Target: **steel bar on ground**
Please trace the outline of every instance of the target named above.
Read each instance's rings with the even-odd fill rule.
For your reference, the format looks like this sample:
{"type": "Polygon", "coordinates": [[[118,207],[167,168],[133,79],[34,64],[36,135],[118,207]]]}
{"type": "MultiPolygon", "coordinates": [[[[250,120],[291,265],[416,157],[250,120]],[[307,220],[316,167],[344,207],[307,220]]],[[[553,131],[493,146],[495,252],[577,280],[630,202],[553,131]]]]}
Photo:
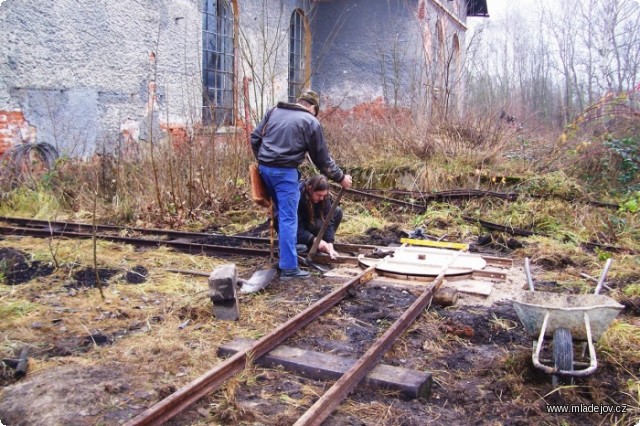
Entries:
{"type": "Polygon", "coordinates": [[[413,203],[406,202],[399,200],[380,196],[373,194],[352,189],[345,190],[349,193],[362,196],[366,198],[374,199],[387,202],[398,205],[403,207],[407,207],[417,211],[424,212],[426,209],[426,207],[422,205],[418,205],[413,203]]]}
{"type": "MultiPolygon", "coordinates": [[[[216,245],[201,244],[187,241],[178,241],[136,238],[111,235],[98,234],[96,237],[103,240],[125,243],[140,246],[149,246],[154,247],[163,246],[167,246],[191,252],[203,252],[219,254],[240,254],[254,256],[269,256],[269,249],[242,248],[216,245]]],[[[0,234],[42,237],[51,237],[53,236],[75,238],[92,238],[91,232],[84,233],[64,231],[52,229],[10,228],[0,226],[0,234]]]]}
{"type": "Polygon", "coordinates": [[[530,291],[535,291],[530,270],[530,266],[529,259],[527,256],[525,259],[525,273],[529,288],[530,291]]]}
{"type": "Polygon", "coordinates": [[[608,271],[613,260],[612,258],[608,258],[606,262],[602,272],[600,278],[597,283],[596,290],[595,288],[594,294],[599,294],[601,290],[601,289],[604,285],[608,271]]]}
{"type": "Polygon", "coordinates": [[[181,412],[190,405],[214,390],[234,375],[241,371],[250,360],[261,357],[276,347],[289,337],[335,305],[346,296],[349,290],[355,286],[370,280],[373,276],[375,269],[375,265],[366,269],[360,274],[300,313],[287,322],[259,340],[250,349],[238,353],[191,382],[129,421],[124,426],[153,425],[161,425],[181,412]]]}
{"type": "MultiPolygon", "coordinates": [[[[0,222],[4,222],[16,224],[26,227],[39,227],[48,229],[54,229],[58,231],[71,232],[93,232],[94,225],[90,224],[75,222],[53,221],[42,220],[12,217],[6,217],[0,216],[0,222]]],[[[197,236],[201,238],[210,234],[152,228],[126,227],[111,225],[96,225],[95,227],[98,232],[120,232],[125,231],[146,234],[160,234],[169,237],[174,238],[193,237],[197,236]]]]}

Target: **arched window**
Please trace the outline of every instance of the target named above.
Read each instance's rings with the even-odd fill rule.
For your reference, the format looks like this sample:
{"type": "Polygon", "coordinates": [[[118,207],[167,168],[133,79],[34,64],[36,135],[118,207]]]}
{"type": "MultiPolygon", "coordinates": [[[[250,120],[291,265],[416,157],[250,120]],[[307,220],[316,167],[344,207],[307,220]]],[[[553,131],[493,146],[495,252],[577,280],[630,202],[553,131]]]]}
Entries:
{"type": "Polygon", "coordinates": [[[454,34],[452,41],[452,73],[454,81],[458,81],[460,70],[460,44],[458,35],[454,34]]]}
{"type": "Polygon", "coordinates": [[[460,44],[458,35],[454,33],[452,41],[452,48],[448,81],[446,82],[447,86],[447,92],[448,96],[447,103],[447,112],[449,113],[457,111],[459,107],[459,95],[461,84],[460,44]]]}
{"type": "Polygon", "coordinates": [[[202,68],[203,80],[203,124],[226,125],[233,124],[234,116],[233,112],[234,52],[234,14],[231,0],[203,0],[203,22],[202,27],[203,49],[203,64],[202,68]]]}
{"type": "MultiPolygon", "coordinates": [[[[438,19],[435,26],[436,38],[435,53],[434,58],[436,62],[438,68],[442,67],[445,61],[445,55],[446,55],[444,42],[445,43],[444,27],[440,19],[438,19]]],[[[437,70],[440,72],[440,69],[437,70]]]]}
{"type": "Polygon", "coordinates": [[[305,18],[302,11],[298,9],[292,13],[290,24],[289,61],[288,88],[288,96],[290,102],[295,102],[298,96],[308,83],[308,45],[310,41],[307,36],[307,27],[305,18]]]}

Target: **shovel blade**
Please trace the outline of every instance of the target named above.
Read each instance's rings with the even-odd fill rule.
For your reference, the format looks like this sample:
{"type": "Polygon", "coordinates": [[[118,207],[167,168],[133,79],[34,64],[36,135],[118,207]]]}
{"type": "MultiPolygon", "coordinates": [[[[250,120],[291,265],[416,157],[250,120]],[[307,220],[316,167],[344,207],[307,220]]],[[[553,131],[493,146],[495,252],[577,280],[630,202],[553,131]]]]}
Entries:
{"type": "Polygon", "coordinates": [[[322,274],[323,274],[329,271],[329,269],[321,266],[318,264],[312,261],[310,257],[306,257],[298,256],[298,262],[304,266],[313,268],[320,272],[322,274]]]}
{"type": "Polygon", "coordinates": [[[271,268],[266,270],[259,270],[254,273],[250,278],[243,283],[240,289],[240,293],[251,293],[259,291],[265,288],[276,276],[279,271],[275,268],[271,268]]]}

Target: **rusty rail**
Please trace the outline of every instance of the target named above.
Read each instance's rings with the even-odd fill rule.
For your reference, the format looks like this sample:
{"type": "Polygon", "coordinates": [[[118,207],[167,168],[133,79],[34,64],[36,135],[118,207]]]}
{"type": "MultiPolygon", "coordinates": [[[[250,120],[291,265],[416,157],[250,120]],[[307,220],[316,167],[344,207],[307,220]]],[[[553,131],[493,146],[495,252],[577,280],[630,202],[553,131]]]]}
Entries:
{"type": "MultiPolygon", "coordinates": [[[[199,240],[208,239],[214,242],[229,243],[238,246],[244,244],[270,245],[270,238],[218,234],[135,227],[124,227],[112,225],[97,225],[95,230],[99,233],[98,238],[103,238],[104,233],[110,232],[118,235],[105,236],[104,239],[134,244],[139,241],[141,245],[157,245],[161,244],[170,245],[174,243],[176,247],[185,247],[187,240],[194,240],[189,243],[194,247],[200,245],[211,247],[210,251],[214,251],[216,247],[223,247],[225,244],[208,244],[196,242],[199,240]],[[142,238],[119,236],[124,233],[162,237],[162,240],[148,240],[142,238]]],[[[11,235],[25,235],[37,237],[66,236],[72,238],[90,238],[93,234],[93,225],[75,222],[51,221],[0,216],[0,222],[18,225],[17,228],[4,227],[0,226],[0,234],[11,235]]],[[[337,250],[346,252],[364,250],[372,250],[377,247],[370,245],[360,245],[337,243],[333,244],[337,250]]],[[[264,251],[253,251],[243,252],[241,248],[236,254],[263,256],[264,251]]],[[[235,254],[236,250],[231,250],[231,254],[235,254]]],[[[225,248],[222,252],[229,252],[225,248]]],[[[277,244],[277,239],[273,242],[277,244]]]]}
{"type": "Polygon", "coordinates": [[[428,306],[431,302],[433,295],[444,281],[446,270],[451,266],[463,251],[459,251],[441,271],[433,281],[401,316],[337,382],[302,416],[297,421],[293,426],[320,426],[323,422],[355,387],[375,366],[384,354],[401,334],[408,329],[417,318],[428,306]]]}
{"type": "MultiPolygon", "coordinates": [[[[163,246],[169,246],[186,252],[195,253],[203,252],[211,254],[243,255],[254,256],[269,256],[269,250],[265,249],[251,248],[246,247],[242,248],[219,245],[200,244],[190,241],[170,240],[148,239],[113,235],[97,234],[97,238],[114,242],[118,242],[141,246],[154,247],[163,246]]],[[[60,230],[54,228],[44,229],[6,227],[0,226],[0,234],[5,235],[31,236],[45,238],[56,236],[57,237],[80,238],[92,238],[93,234],[89,233],[60,230]]]]}
{"type": "Polygon", "coordinates": [[[151,407],[125,424],[125,426],[154,425],[160,425],[166,422],[195,402],[217,388],[227,380],[242,370],[250,360],[261,357],[276,347],[289,337],[335,305],[345,297],[350,289],[371,279],[375,269],[375,265],[366,269],[360,274],[294,317],[290,320],[256,342],[252,347],[245,351],[239,352],[221,364],[213,368],[202,376],[194,380],[157,404],[151,407]]]}
{"type": "Polygon", "coordinates": [[[361,191],[353,189],[347,189],[346,192],[352,194],[380,201],[386,202],[397,205],[402,207],[406,207],[416,211],[423,212],[427,209],[425,205],[420,205],[399,200],[385,197],[361,191]]]}

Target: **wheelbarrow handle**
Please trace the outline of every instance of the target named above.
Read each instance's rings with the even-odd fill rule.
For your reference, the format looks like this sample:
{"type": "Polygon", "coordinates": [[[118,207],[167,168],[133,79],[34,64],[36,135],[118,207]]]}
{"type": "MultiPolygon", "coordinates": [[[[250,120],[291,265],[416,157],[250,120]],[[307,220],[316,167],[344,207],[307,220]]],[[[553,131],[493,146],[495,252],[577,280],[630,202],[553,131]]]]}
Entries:
{"type": "Polygon", "coordinates": [[[529,259],[527,256],[525,259],[525,273],[529,287],[530,291],[534,292],[534,287],[530,271],[529,263],[529,259]]]}
{"type": "Polygon", "coordinates": [[[613,260],[612,258],[607,259],[607,260],[602,273],[599,280],[598,281],[594,294],[599,294],[605,282],[606,276],[613,260]]]}

